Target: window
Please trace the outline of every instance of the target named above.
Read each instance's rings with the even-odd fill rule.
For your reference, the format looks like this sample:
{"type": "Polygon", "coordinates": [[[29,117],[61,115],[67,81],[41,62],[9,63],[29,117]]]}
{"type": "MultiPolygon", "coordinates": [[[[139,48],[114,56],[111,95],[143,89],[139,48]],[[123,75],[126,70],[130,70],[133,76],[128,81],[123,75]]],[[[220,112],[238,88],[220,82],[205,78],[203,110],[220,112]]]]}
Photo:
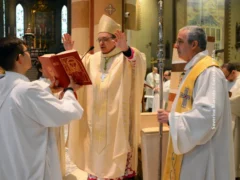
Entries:
{"type": "Polygon", "coordinates": [[[211,36],[215,37],[215,47],[216,49],[220,49],[223,45],[224,43],[221,35],[223,31],[224,18],[225,6],[225,1],[223,0],[187,0],[187,24],[190,25],[197,25],[202,27],[205,31],[207,35],[207,36],[211,36]]]}
{"type": "Polygon", "coordinates": [[[23,37],[24,33],[24,12],[23,8],[21,4],[18,4],[16,7],[16,32],[15,31],[14,29],[14,34],[16,33],[16,35],[16,37],[21,38],[23,37]]]}
{"type": "Polygon", "coordinates": [[[67,7],[65,5],[62,7],[61,16],[61,33],[62,35],[68,32],[68,23],[67,19],[68,15],[67,7]]]}
{"type": "Polygon", "coordinates": [[[1,1],[3,2],[3,37],[6,37],[6,19],[5,16],[6,18],[5,9],[6,5],[5,7],[6,3],[5,0],[1,1]]]}

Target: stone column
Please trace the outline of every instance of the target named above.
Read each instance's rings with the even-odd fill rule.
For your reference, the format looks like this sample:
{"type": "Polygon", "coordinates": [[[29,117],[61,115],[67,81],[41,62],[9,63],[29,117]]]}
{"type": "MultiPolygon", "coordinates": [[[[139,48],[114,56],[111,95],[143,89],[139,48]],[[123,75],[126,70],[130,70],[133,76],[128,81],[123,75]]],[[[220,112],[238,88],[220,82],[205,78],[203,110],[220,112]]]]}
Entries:
{"type": "Polygon", "coordinates": [[[140,30],[140,4],[138,0],[126,0],[125,3],[125,8],[126,6],[125,10],[124,14],[125,21],[125,28],[129,30],[140,30]],[[125,14],[125,13],[129,13],[129,15],[127,14],[125,14]]]}
{"type": "Polygon", "coordinates": [[[95,52],[99,50],[99,47],[98,42],[96,42],[98,31],[98,24],[101,17],[104,14],[112,18],[113,19],[122,26],[122,22],[123,20],[122,16],[123,12],[122,0],[95,0],[94,3],[94,40],[95,52]]]}
{"type": "Polygon", "coordinates": [[[79,50],[77,51],[81,54],[83,54],[89,49],[90,45],[89,38],[90,32],[89,34],[90,19],[90,15],[89,10],[90,4],[89,0],[72,0],[71,14],[72,20],[71,25],[72,23],[72,40],[76,41],[75,42],[74,45],[74,49],[79,50]]]}
{"type": "Polygon", "coordinates": [[[75,42],[74,48],[79,51],[80,55],[86,52],[91,45],[94,45],[95,49],[94,50],[95,52],[99,50],[99,46],[97,42],[96,42],[98,31],[98,23],[102,15],[105,14],[109,16],[115,20],[115,21],[121,25],[123,20],[122,16],[123,12],[123,5],[122,0],[72,0],[72,37],[75,42]]]}

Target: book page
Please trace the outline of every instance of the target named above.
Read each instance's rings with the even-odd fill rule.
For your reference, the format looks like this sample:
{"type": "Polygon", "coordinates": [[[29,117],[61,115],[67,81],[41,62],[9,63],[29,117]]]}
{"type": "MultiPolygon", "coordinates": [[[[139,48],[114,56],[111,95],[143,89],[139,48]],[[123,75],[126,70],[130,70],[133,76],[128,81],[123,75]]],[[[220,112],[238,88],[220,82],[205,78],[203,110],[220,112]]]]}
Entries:
{"type": "Polygon", "coordinates": [[[69,50],[58,53],[57,55],[65,54],[73,52],[77,52],[77,50],[73,49],[71,50],[69,50]]]}

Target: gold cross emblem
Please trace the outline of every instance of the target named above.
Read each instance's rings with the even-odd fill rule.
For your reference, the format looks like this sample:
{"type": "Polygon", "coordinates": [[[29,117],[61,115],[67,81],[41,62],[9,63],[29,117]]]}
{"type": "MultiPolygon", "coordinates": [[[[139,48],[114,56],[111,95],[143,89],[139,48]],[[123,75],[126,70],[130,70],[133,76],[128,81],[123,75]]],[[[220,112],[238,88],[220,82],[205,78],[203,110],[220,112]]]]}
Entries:
{"type": "Polygon", "coordinates": [[[105,9],[105,11],[109,14],[107,15],[111,15],[117,10],[111,5],[113,4],[109,4],[105,9]]]}
{"type": "Polygon", "coordinates": [[[180,97],[183,98],[182,105],[183,108],[186,108],[188,100],[192,99],[191,98],[191,97],[189,94],[188,96],[189,88],[185,88],[184,91],[185,92],[181,92],[180,97]]]}

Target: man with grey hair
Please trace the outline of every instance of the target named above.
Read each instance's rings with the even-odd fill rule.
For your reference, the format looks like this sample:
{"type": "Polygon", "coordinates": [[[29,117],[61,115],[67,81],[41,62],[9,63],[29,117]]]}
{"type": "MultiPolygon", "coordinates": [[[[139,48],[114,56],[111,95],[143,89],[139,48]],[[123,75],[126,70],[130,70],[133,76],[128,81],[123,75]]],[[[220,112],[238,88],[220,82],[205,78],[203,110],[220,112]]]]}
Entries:
{"type": "Polygon", "coordinates": [[[179,57],[186,61],[187,63],[184,69],[185,73],[171,108],[171,113],[162,109],[158,109],[158,121],[161,123],[168,123],[170,128],[169,142],[163,179],[188,180],[231,180],[235,179],[234,172],[233,143],[231,124],[230,104],[229,103],[227,85],[224,75],[216,63],[207,53],[206,46],[207,42],[205,33],[202,28],[195,26],[187,26],[179,30],[176,45],[179,57]]]}
{"type": "MultiPolygon", "coordinates": [[[[88,173],[88,180],[104,180],[133,179],[137,172],[139,133],[140,105],[142,97],[142,92],[146,67],[145,55],[135,48],[129,47],[125,35],[121,30],[121,26],[110,17],[106,15],[101,16],[98,26],[97,40],[99,44],[100,50],[92,55],[88,54],[83,59],[83,63],[92,81],[92,86],[87,86],[78,91],[78,100],[87,113],[83,117],[81,123],[75,122],[70,124],[69,133],[69,139],[68,144],[70,157],[77,166],[88,173]]],[[[65,34],[63,39],[65,50],[73,49],[73,42],[70,35],[65,34]]]]}

